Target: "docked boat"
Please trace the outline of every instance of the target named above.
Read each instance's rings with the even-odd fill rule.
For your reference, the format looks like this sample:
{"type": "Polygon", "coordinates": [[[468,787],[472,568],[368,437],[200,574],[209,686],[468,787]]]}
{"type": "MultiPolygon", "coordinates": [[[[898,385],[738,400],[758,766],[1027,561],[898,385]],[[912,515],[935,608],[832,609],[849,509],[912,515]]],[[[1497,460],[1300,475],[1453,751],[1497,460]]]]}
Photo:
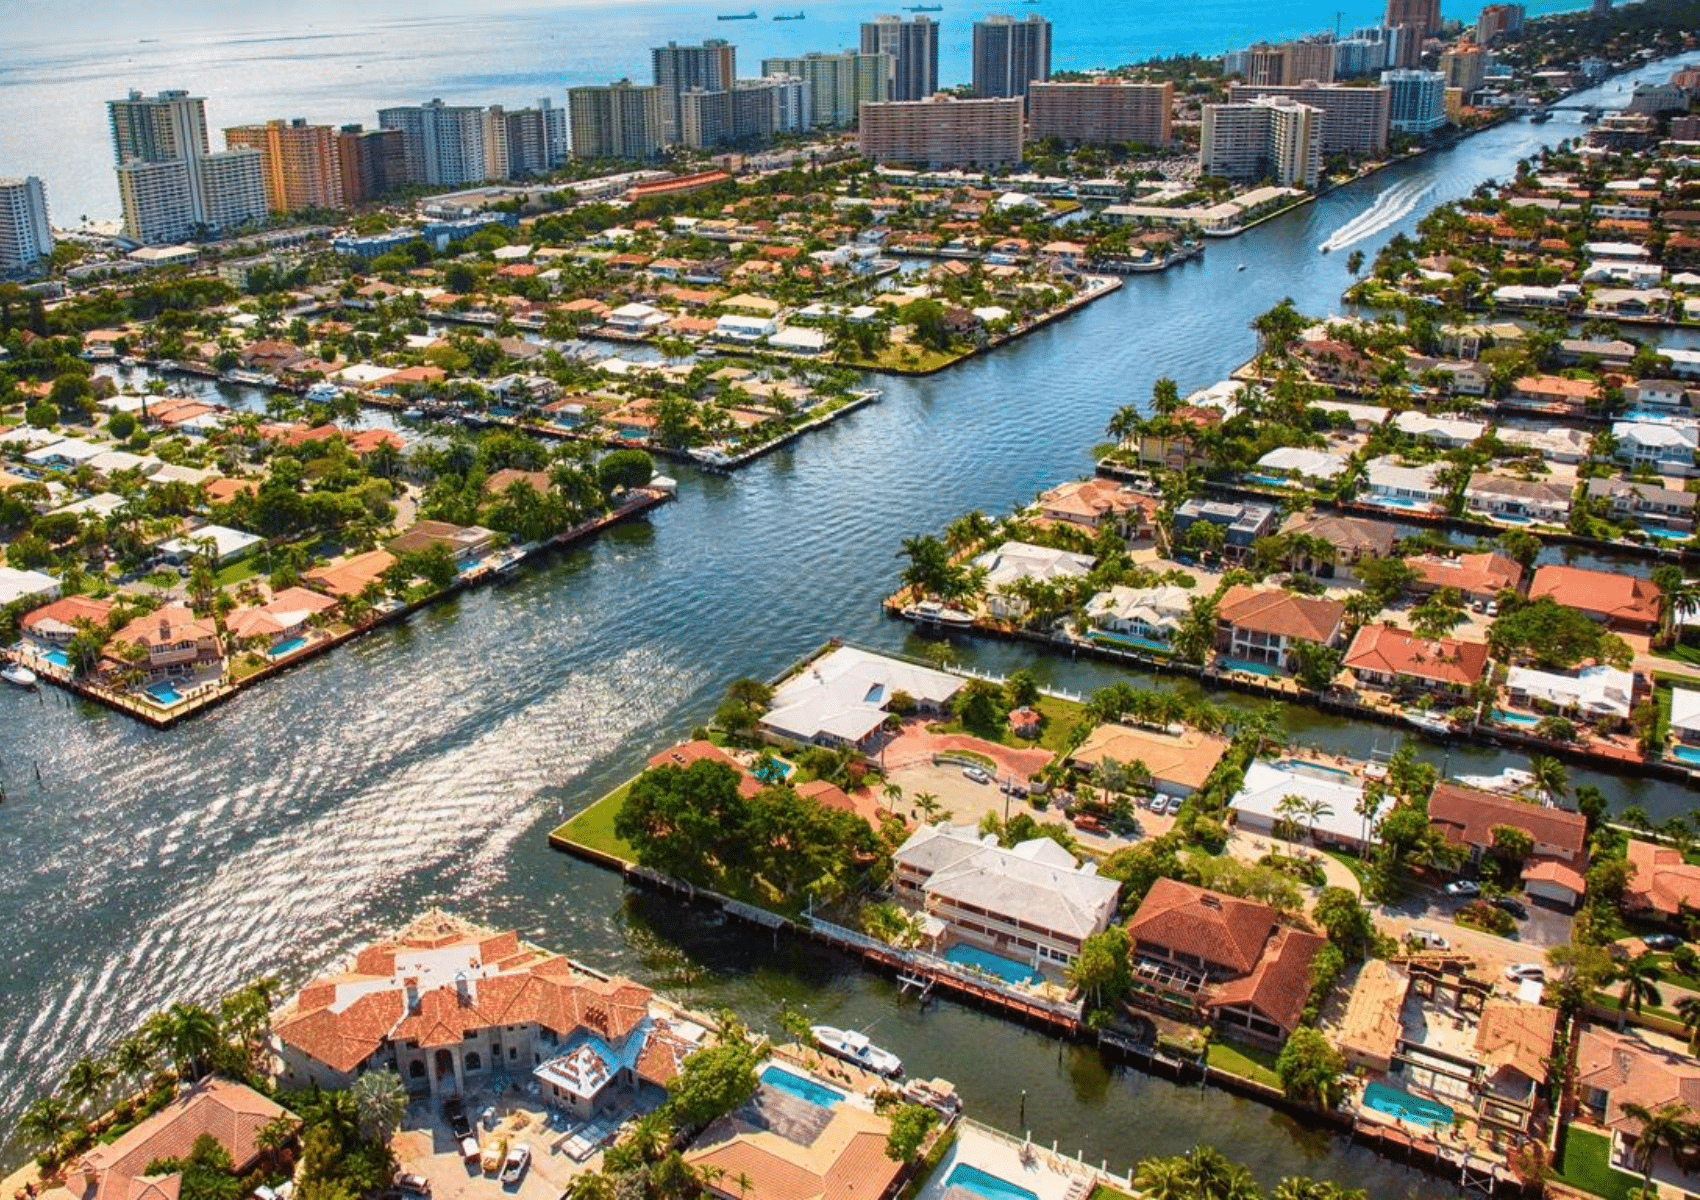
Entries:
{"type": "Polygon", "coordinates": [[[423,409],[416,407],[410,407],[403,410],[400,415],[403,419],[407,420],[416,421],[424,419],[425,414],[423,409]]]}
{"type": "Polygon", "coordinates": [[[822,1025],[810,1026],[811,1034],[816,1044],[822,1051],[882,1076],[895,1077],[902,1074],[902,1062],[895,1054],[873,1045],[865,1035],[860,1032],[822,1025]]]}
{"type": "Polygon", "coordinates": [[[320,382],[312,385],[305,394],[305,398],[308,402],[321,403],[332,403],[341,397],[342,391],[337,385],[326,382],[320,382]]]}
{"type": "Polygon", "coordinates": [[[1452,733],[1452,725],[1450,721],[1427,713],[1417,712],[1404,712],[1402,717],[1407,723],[1419,729],[1439,735],[1445,735],[1452,733]]]}
{"type": "Polygon", "coordinates": [[[1486,791],[1508,794],[1515,794],[1531,787],[1534,783],[1534,776],[1528,771],[1516,768],[1506,768],[1497,775],[1463,775],[1456,777],[1456,781],[1464,786],[1486,791]]]}
{"type": "Polygon", "coordinates": [[[903,608],[902,615],[907,619],[924,624],[960,627],[970,627],[974,620],[970,613],[944,604],[936,600],[925,600],[903,608]]]}
{"type": "Polygon", "coordinates": [[[711,467],[727,467],[732,460],[723,450],[715,447],[696,447],[688,451],[689,456],[700,464],[711,467]]]}
{"type": "Polygon", "coordinates": [[[1530,123],[1537,124],[1542,124],[1552,120],[1552,113],[1544,108],[1536,111],[1530,118],[1530,123]]]}
{"type": "Polygon", "coordinates": [[[15,686],[23,688],[33,688],[37,686],[38,678],[36,674],[28,668],[16,663],[12,663],[0,669],[0,679],[15,686]]]}

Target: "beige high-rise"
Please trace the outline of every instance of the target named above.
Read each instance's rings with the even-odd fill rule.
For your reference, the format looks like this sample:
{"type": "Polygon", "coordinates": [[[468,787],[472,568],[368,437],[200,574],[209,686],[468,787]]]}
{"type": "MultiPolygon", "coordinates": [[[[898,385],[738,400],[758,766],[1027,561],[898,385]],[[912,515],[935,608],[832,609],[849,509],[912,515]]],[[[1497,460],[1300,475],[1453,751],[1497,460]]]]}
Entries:
{"type": "Polygon", "coordinates": [[[1093,144],[1139,143],[1157,146],[1166,145],[1172,138],[1171,114],[1173,99],[1173,84],[1166,82],[1159,84],[1114,82],[1092,83],[1033,82],[1028,91],[1030,137],[1035,140],[1054,137],[1070,143],[1093,144]]]}
{"type": "Polygon", "coordinates": [[[272,212],[289,212],[309,208],[340,208],[346,200],[334,126],[309,124],[302,118],[291,120],[273,119],[264,124],[227,128],[224,132],[227,148],[247,147],[260,151],[262,175],[268,207],[272,212]]]}
{"type": "Polygon", "coordinates": [[[1021,161],[1023,136],[1023,100],[1019,97],[960,100],[942,94],[923,101],[868,103],[861,107],[860,145],[864,156],[877,163],[899,163],[932,169],[956,167],[996,167],[1014,165],[1021,161]]]}

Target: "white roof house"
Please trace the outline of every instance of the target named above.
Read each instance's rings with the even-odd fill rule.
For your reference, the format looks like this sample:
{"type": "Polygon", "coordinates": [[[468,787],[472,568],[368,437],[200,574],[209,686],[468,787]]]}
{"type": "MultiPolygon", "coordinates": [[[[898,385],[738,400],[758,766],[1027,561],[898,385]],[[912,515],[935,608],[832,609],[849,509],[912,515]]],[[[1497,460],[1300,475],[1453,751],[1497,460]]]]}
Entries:
{"type": "Polygon", "coordinates": [[[639,330],[653,328],[666,323],[669,319],[668,314],[652,306],[638,302],[634,302],[617,307],[608,313],[607,323],[625,329],[639,330]]]}
{"type": "Polygon", "coordinates": [[[1444,464],[1432,463],[1415,466],[1401,466],[1394,457],[1384,456],[1371,460],[1365,464],[1365,479],[1368,486],[1368,499],[1372,502],[1386,503],[1391,501],[1410,500],[1432,503],[1444,498],[1444,489],[1436,481],[1444,464]]]}
{"type": "Polygon", "coordinates": [[[1646,247],[1633,243],[1611,242],[1590,242],[1584,244],[1582,248],[1584,253],[1595,259],[1645,260],[1651,257],[1650,252],[1646,247]]]}
{"type": "Polygon", "coordinates": [[[1673,688],[1671,693],[1670,728],[1677,733],[1690,735],[1685,740],[1700,738],[1700,691],[1682,688],[1673,688]]]}
{"type": "Polygon", "coordinates": [[[1589,716],[1626,718],[1630,715],[1633,692],[1633,677],[1630,672],[1604,665],[1594,665],[1578,670],[1574,675],[1543,671],[1531,668],[1513,667],[1509,669],[1505,685],[1507,693],[1520,700],[1541,700],[1563,709],[1576,709],[1589,716]]]}
{"type": "Polygon", "coordinates": [[[1280,810],[1284,797],[1291,795],[1319,804],[1314,818],[1298,812],[1294,817],[1299,828],[1319,841],[1361,846],[1375,843],[1374,824],[1393,801],[1385,798],[1378,809],[1366,817],[1358,812],[1365,791],[1361,781],[1349,772],[1296,760],[1256,760],[1247,768],[1242,788],[1229,804],[1241,829],[1268,835],[1283,815],[1280,810]]]}
{"type": "Polygon", "coordinates": [[[1692,466],[1696,450],[1700,445],[1700,430],[1694,423],[1662,420],[1658,421],[1613,422],[1612,433],[1617,442],[1616,457],[1623,461],[1664,465],[1686,468],[1692,466]]]}
{"type": "Polygon", "coordinates": [[[1458,418],[1439,417],[1416,411],[1403,411],[1393,418],[1394,427],[1412,436],[1455,448],[1468,445],[1481,437],[1486,430],[1486,423],[1458,418]]]}
{"type": "Polygon", "coordinates": [[[76,465],[87,461],[113,448],[76,438],[66,438],[24,453],[24,460],[32,465],[51,466],[63,464],[76,465]]]}
{"type": "Polygon", "coordinates": [[[984,586],[988,611],[997,616],[1019,616],[1027,610],[1026,602],[1004,592],[1024,579],[1045,583],[1086,576],[1096,561],[1090,556],[1011,540],[975,558],[972,565],[986,571],[984,586]]]}
{"type": "Polygon", "coordinates": [[[117,449],[107,449],[87,460],[89,466],[98,472],[106,474],[129,470],[138,470],[145,474],[150,474],[163,465],[162,460],[150,455],[144,456],[117,449]]]}
{"type": "Polygon", "coordinates": [[[777,317],[727,314],[718,318],[714,333],[716,337],[739,341],[754,342],[770,336],[778,331],[777,317]]]}
{"type": "Polygon", "coordinates": [[[938,710],[964,685],[961,679],[939,671],[849,647],[840,647],[821,657],[777,688],[761,725],[772,732],[799,741],[858,746],[883,725],[892,696],[899,691],[908,694],[922,708],[938,710]]]}
{"type": "Polygon", "coordinates": [[[61,507],[55,511],[62,513],[84,514],[105,517],[125,507],[128,502],[125,497],[112,493],[103,492],[85,498],[61,507]]]}
{"type": "Polygon", "coordinates": [[[52,576],[33,570],[21,570],[10,567],[0,566],[0,607],[25,599],[53,600],[60,593],[60,581],[52,576]]]}
{"type": "Polygon", "coordinates": [[[1496,429],[1496,437],[1507,444],[1535,450],[1546,460],[1561,463],[1579,463],[1590,454],[1591,439],[1588,433],[1575,428],[1554,426],[1546,428],[1505,424],[1496,429]]]}
{"type": "Polygon", "coordinates": [[[1278,447],[1265,454],[1256,464],[1262,470],[1288,472],[1299,477],[1326,480],[1335,479],[1346,470],[1347,462],[1346,455],[1298,447],[1278,447]]]}
{"type": "Polygon", "coordinates": [[[941,823],[917,829],[892,856],[900,878],[915,879],[931,913],[948,918],[953,908],[986,915],[1074,945],[1105,928],[1116,912],[1120,883],[1098,875],[1095,863],[1082,864],[1053,840],[1041,836],[1005,849],[973,827],[941,823]]]}
{"type": "Polygon", "coordinates": [[[265,539],[244,531],[210,523],[196,528],[185,535],[160,543],[158,550],[173,560],[186,560],[202,552],[204,542],[211,541],[219,563],[224,563],[240,557],[265,539]]]}
{"type": "Polygon", "coordinates": [[[828,345],[828,335],[824,329],[802,326],[787,326],[769,337],[766,342],[774,349],[787,352],[809,354],[819,354],[824,352],[828,345]]]}
{"type": "Polygon", "coordinates": [[[1087,616],[1098,627],[1133,633],[1168,641],[1190,612],[1194,591],[1173,585],[1139,588],[1117,586],[1095,595],[1087,605],[1087,616]]]}

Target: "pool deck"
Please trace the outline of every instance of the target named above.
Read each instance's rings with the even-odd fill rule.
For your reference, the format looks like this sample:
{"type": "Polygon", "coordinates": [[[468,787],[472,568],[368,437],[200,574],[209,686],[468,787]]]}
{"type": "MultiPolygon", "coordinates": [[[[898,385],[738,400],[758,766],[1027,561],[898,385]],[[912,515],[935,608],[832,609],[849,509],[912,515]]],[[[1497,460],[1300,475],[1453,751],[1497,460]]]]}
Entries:
{"type": "Polygon", "coordinates": [[[960,1124],[958,1139],[918,1195],[916,1200],[941,1200],[946,1190],[945,1183],[957,1163],[966,1163],[1003,1180],[1031,1190],[1042,1200],[1082,1200],[1100,1180],[1125,1190],[1129,1185],[1122,1177],[1107,1174],[1037,1144],[1028,1145],[1024,1153],[1022,1140],[964,1119],[960,1124]]]}

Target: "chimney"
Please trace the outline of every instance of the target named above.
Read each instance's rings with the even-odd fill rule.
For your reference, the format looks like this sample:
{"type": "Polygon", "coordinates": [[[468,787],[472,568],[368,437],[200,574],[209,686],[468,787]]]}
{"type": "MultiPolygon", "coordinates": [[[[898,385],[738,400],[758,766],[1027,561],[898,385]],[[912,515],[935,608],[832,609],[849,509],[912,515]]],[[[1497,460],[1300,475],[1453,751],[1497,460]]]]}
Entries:
{"type": "Polygon", "coordinates": [[[418,979],[414,977],[409,977],[404,980],[404,988],[406,1008],[409,1013],[416,1013],[419,1008],[419,994],[418,979]]]}

